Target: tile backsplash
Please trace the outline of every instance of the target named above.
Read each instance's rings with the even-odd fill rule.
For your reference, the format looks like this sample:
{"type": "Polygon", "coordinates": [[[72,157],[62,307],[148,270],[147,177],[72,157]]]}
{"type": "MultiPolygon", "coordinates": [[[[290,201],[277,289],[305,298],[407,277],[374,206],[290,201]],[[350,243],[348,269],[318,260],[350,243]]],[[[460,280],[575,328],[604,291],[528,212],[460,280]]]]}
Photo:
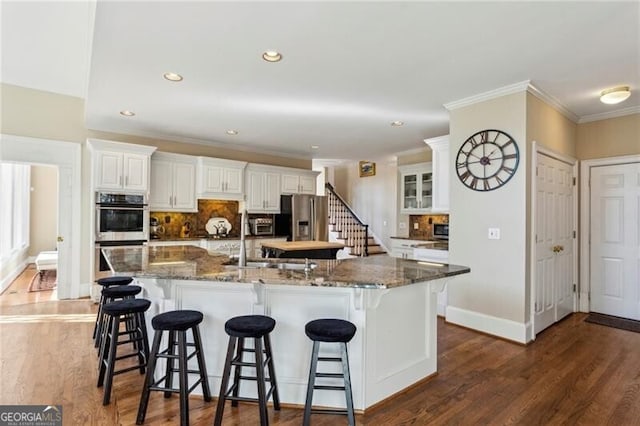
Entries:
{"type": "Polygon", "coordinates": [[[188,236],[193,237],[207,236],[207,232],[205,228],[206,224],[211,217],[224,217],[229,221],[232,227],[230,233],[230,237],[239,237],[241,217],[239,213],[239,205],[238,201],[215,200],[198,200],[198,212],[191,213],[179,212],[164,212],[152,211],[149,217],[155,217],[165,229],[164,238],[179,238],[185,236],[181,232],[185,223],[189,222],[191,230],[188,236]]]}
{"type": "Polygon", "coordinates": [[[409,238],[433,239],[433,223],[448,223],[450,217],[446,214],[441,214],[439,215],[436,214],[432,215],[409,215],[409,238]],[[418,225],[418,229],[415,229],[416,222],[418,225]]]}

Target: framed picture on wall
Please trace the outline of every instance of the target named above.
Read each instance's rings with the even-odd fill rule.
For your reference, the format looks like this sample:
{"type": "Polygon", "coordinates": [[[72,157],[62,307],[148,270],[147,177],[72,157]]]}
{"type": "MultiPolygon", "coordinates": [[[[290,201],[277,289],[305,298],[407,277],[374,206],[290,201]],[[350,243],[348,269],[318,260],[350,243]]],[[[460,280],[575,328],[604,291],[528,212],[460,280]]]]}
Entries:
{"type": "Polygon", "coordinates": [[[362,177],[374,176],[376,171],[375,163],[370,161],[360,161],[359,164],[359,176],[362,177]]]}

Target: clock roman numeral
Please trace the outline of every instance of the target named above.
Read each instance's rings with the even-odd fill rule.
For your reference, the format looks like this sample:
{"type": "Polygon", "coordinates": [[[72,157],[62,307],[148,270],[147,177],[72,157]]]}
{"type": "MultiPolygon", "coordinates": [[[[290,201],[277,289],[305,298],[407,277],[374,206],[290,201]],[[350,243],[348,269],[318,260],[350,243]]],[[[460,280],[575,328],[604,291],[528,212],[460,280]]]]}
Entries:
{"type": "Polygon", "coordinates": [[[514,144],[514,140],[509,138],[506,142],[507,143],[501,144],[503,145],[497,144],[501,148],[503,149],[511,144],[514,144]]]}
{"type": "Polygon", "coordinates": [[[466,167],[466,162],[460,162],[456,163],[456,165],[457,169],[460,169],[466,167]]]}
{"type": "Polygon", "coordinates": [[[476,189],[478,183],[478,179],[477,179],[474,177],[470,183],[470,185],[469,186],[474,189],[476,189]]]}
{"type": "Polygon", "coordinates": [[[471,138],[467,141],[471,144],[472,148],[472,149],[479,145],[479,143],[475,140],[475,136],[471,138]]]}
{"type": "Polygon", "coordinates": [[[509,174],[513,174],[515,171],[515,169],[508,167],[503,165],[500,170],[503,171],[504,171],[509,174]]]}
{"type": "Polygon", "coordinates": [[[480,135],[482,144],[487,143],[489,134],[488,135],[488,131],[482,131],[480,135]]]}
{"type": "Polygon", "coordinates": [[[461,176],[460,174],[460,178],[463,182],[467,180],[471,175],[469,171],[467,169],[461,176]]]}
{"type": "Polygon", "coordinates": [[[504,159],[512,159],[517,158],[517,155],[515,154],[508,154],[503,156],[504,159]]]}
{"type": "Polygon", "coordinates": [[[485,191],[490,189],[490,187],[488,179],[484,179],[486,180],[483,180],[483,184],[484,188],[485,191]]]}

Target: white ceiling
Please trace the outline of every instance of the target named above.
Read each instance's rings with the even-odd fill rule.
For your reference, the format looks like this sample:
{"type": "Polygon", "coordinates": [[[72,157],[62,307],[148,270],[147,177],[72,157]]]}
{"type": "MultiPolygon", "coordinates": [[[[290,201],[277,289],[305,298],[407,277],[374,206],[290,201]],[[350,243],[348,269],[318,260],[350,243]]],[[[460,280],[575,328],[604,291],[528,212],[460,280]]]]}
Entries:
{"type": "Polygon", "coordinates": [[[618,113],[640,112],[640,2],[218,2],[101,1],[97,4],[88,2],[2,2],[2,82],[86,98],[86,126],[92,129],[195,141],[202,143],[231,144],[238,148],[312,158],[371,159],[423,146],[423,139],[448,133],[448,114],[445,104],[527,80],[576,117],[586,120],[618,113]],[[633,96],[623,103],[612,107],[598,102],[599,91],[617,85],[630,85],[633,96]],[[283,53],[283,61],[269,64],[260,58],[263,51],[275,49],[283,53]],[[168,70],[184,75],[183,83],[170,83],[161,77],[168,70]],[[136,111],[136,117],[126,118],[118,113],[125,109],[136,111]],[[393,120],[405,121],[404,127],[390,127],[393,120]],[[231,137],[224,132],[233,128],[240,133],[231,137]]]}

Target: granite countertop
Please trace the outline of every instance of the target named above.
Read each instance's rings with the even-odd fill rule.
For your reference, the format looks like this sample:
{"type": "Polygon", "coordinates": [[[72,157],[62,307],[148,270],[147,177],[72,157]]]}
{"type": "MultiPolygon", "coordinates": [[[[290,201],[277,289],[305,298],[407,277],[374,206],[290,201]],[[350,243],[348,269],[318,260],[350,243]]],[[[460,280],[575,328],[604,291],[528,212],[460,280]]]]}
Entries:
{"type": "Polygon", "coordinates": [[[338,243],[323,241],[280,241],[278,242],[274,242],[264,243],[262,247],[272,248],[284,251],[297,251],[312,250],[335,249],[342,249],[346,245],[338,243]]]}
{"type": "MultiPolygon", "coordinates": [[[[222,238],[216,236],[208,235],[197,235],[199,236],[185,237],[170,237],[164,236],[161,238],[150,239],[150,242],[189,241],[209,240],[216,241],[222,241],[229,240],[236,241],[242,238],[238,235],[230,235],[226,237],[222,238]]],[[[286,238],[286,236],[274,236],[266,235],[268,236],[260,235],[256,236],[252,235],[248,235],[244,238],[248,240],[259,239],[265,239],[286,238]]]]}
{"type": "Polygon", "coordinates": [[[469,267],[444,264],[440,265],[412,260],[405,260],[383,255],[337,260],[312,260],[316,267],[310,272],[306,273],[302,270],[280,269],[277,264],[305,264],[303,259],[255,259],[262,265],[277,267],[252,267],[238,268],[227,255],[211,252],[195,246],[182,245],[178,246],[106,247],[102,250],[113,272],[119,275],[129,275],[148,278],[273,284],[303,286],[320,286],[385,289],[438,279],[470,272],[469,267]]]}

